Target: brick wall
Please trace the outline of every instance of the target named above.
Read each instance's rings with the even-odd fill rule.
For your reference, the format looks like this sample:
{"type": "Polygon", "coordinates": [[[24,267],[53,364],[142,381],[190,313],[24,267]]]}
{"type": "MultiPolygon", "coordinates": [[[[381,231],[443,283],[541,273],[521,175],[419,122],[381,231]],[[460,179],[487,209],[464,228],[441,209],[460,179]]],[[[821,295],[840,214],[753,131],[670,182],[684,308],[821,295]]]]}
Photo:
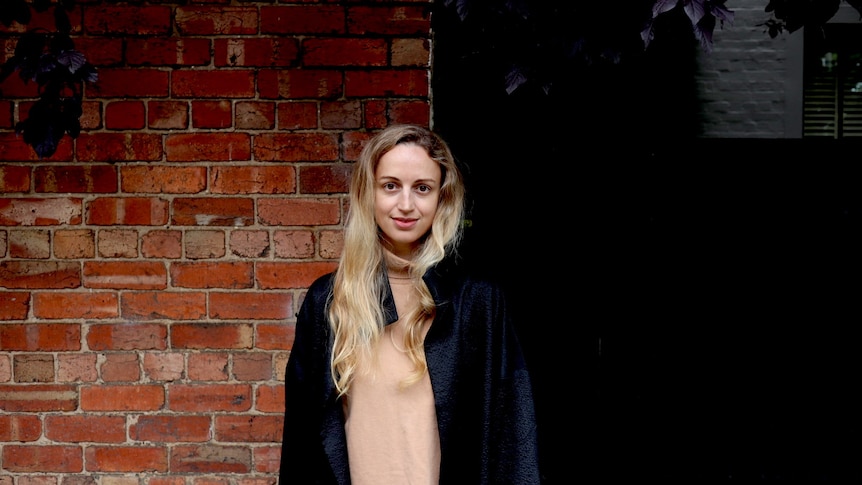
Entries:
{"type": "MultiPolygon", "coordinates": [[[[24,84],[15,74],[0,85],[0,417],[0,485],[148,484],[153,485],[225,484],[261,485],[274,483],[279,461],[284,366],[291,347],[294,315],[311,280],[333,269],[340,252],[347,180],[358,151],[371,132],[393,122],[429,123],[430,0],[149,1],[124,3],[82,0],[71,14],[75,44],[99,70],[99,82],[86,87],[82,134],[74,140],[66,136],[52,158],[40,160],[13,130],[37,95],[34,83],[24,84]]],[[[36,14],[29,26],[0,27],[6,60],[12,55],[17,37],[29,27],[54,28],[50,14],[36,14]]]]}

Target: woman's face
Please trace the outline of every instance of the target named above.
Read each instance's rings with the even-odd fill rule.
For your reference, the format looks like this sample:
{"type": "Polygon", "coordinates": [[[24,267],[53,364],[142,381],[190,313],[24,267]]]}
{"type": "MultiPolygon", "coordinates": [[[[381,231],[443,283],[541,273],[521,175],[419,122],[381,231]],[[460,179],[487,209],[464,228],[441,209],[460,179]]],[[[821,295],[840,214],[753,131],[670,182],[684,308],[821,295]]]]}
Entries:
{"type": "Polygon", "coordinates": [[[430,229],[436,213],[439,199],[442,173],[439,164],[430,158],[424,149],[414,144],[398,144],[380,158],[375,173],[375,219],[385,238],[391,245],[393,252],[400,257],[411,260],[414,252],[430,229]]]}

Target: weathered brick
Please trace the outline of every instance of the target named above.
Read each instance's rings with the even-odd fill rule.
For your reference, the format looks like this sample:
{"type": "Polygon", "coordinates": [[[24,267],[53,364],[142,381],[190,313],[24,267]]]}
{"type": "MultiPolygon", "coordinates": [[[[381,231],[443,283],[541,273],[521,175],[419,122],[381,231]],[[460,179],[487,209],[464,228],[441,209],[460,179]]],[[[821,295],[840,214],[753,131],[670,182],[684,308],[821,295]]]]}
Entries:
{"type": "Polygon", "coordinates": [[[250,384],[196,384],[192,385],[180,384],[168,384],[168,390],[170,410],[176,412],[209,412],[222,411],[237,412],[248,411],[251,407],[252,397],[250,384]]]}
{"type": "Polygon", "coordinates": [[[84,28],[90,34],[120,34],[161,36],[170,34],[171,24],[171,8],[166,6],[145,6],[125,5],[123,6],[89,6],[84,20],[84,28]]]}
{"type": "Polygon", "coordinates": [[[46,230],[13,230],[8,232],[8,248],[9,256],[13,258],[28,259],[46,259],[50,257],[50,231],[46,230]]]}
{"type": "Polygon", "coordinates": [[[121,38],[101,37],[79,37],[74,40],[76,50],[84,54],[88,62],[99,68],[104,67],[116,66],[121,64],[123,60],[123,41],[121,38]]]}
{"type": "Polygon", "coordinates": [[[49,354],[40,354],[28,353],[28,354],[13,355],[14,381],[21,383],[32,383],[36,382],[49,383],[54,381],[54,365],[53,356],[49,354]]]}
{"type": "Polygon", "coordinates": [[[148,352],[144,354],[143,363],[144,374],[151,380],[158,381],[172,381],[182,379],[185,375],[185,367],[183,354],[176,352],[148,352]]]}
{"type": "Polygon", "coordinates": [[[100,230],[97,237],[97,251],[99,256],[105,258],[135,258],[139,255],[137,246],[138,240],[138,233],[135,229],[127,230],[124,229],[120,230],[100,230]]]}
{"type": "Polygon", "coordinates": [[[252,262],[194,262],[188,263],[176,262],[171,264],[170,269],[171,282],[174,287],[199,288],[252,288],[254,267],[252,262]]]}
{"type": "MultiPolygon", "coordinates": [[[[15,162],[56,161],[63,161],[67,162],[72,160],[72,155],[73,143],[70,137],[63,137],[59,142],[56,151],[51,156],[41,160],[32,147],[24,142],[23,135],[19,136],[12,132],[0,132],[0,161],[15,162]]],[[[3,96],[10,96],[3,87],[4,91],[3,96]]],[[[30,96],[36,96],[35,92],[30,96]]]]}
{"type": "Polygon", "coordinates": [[[214,64],[218,67],[288,67],[296,64],[299,52],[299,44],[297,40],[292,38],[258,38],[243,38],[215,39],[214,44],[214,64]]]}
{"type": "MultiPolygon", "coordinates": [[[[24,292],[0,291],[0,321],[23,320],[27,317],[30,304],[30,293],[24,292]]],[[[5,350],[9,344],[6,339],[5,332],[8,328],[16,328],[11,325],[4,325],[0,327],[0,350],[5,350]]]]}
{"type": "Polygon", "coordinates": [[[401,38],[392,40],[391,55],[391,66],[429,67],[431,59],[431,49],[430,40],[426,38],[401,38]]]}
{"type": "Polygon", "coordinates": [[[37,318],[48,319],[81,318],[90,318],[94,319],[115,317],[119,316],[118,307],[118,297],[116,293],[102,292],[90,292],[86,293],[76,292],[33,292],[33,313],[37,318]]]}
{"type": "Polygon", "coordinates": [[[284,385],[259,385],[256,392],[256,409],[261,412],[282,413],[285,411],[284,391],[284,385]]]}
{"type": "Polygon", "coordinates": [[[303,50],[302,65],[311,67],[334,66],[388,66],[389,47],[385,39],[375,38],[308,38],[302,44],[303,50]]]}
{"type": "Polygon", "coordinates": [[[44,352],[57,351],[74,351],[81,350],[81,330],[80,325],[55,323],[47,324],[40,323],[14,324],[7,323],[0,326],[0,349],[7,351],[40,351],[44,352]]]}
{"type": "Polygon", "coordinates": [[[228,128],[232,126],[234,120],[232,103],[228,100],[221,100],[219,101],[192,101],[192,123],[194,128],[205,129],[213,129],[228,128]]]}
{"type": "Polygon", "coordinates": [[[290,350],[293,343],[295,326],[283,323],[273,324],[262,324],[257,325],[256,347],[260,349],[271,350],[290,350]]]}
{"type": "Polygon", "coordinates": [[[313,257],[315,253],[315,243],[313,231],[307,230],[282,230],[273,232],[274,255],[279,258],[298,259],[308,259],[313,257]]]}
{"type": "Polygon", "coordinates": [[[410,35],[429,35],[431,27],[430,9],[425,6],[356,6],[348,8],[348,14],[347,21],[349,34],[356,35],[383,34],[410,35]]]}
{"type": "Polygon", "coordinates": [[[34,173],[34,184],[36,192],[47,193],[115,193],[118,187],[116,167],[103,165],[72,166],[68,165],[54,166],[36,166],[34,173]]]}
{"type": "Polygon", "coordinates": [[[404,101],[394,101],[390,103],[389,116],[389,121],[392,123],[418,124],[424,126],[428,126],[431,115],[431,108],[430,103],[426,100],[406,100],[404,101]]]}
{"type": "Polygon", "coordinates": [[[361,127],[362,123],[362,117],[361,102],[356,99],[351,101],[344,101],[322,102],[320,108],[320,123],[322,128],[327,129],[356,129],[361,127]]]}
{"type": "Polygon", "coordinates": [[[248,133],[185,133],[181,134],[168,135],[165,142],[166,157],[168,161],[238,161],[249,160],[251,156],[251,139],[248,133]]]}
{"type": "Polygon", "coordinates": [[[427,97],[429,93],[429,71],[417,69],[397,70],[379,69],[381,70],[372,70],[350,71],[345,73],[345,94],[348,98],[359,97],[427,97]]]}
{"type": "Polygon", "coordinates": [[[61,259],[76,259],[93,258],[95,254],[95,234],[93,230],[87,229],[71,229],[67,230],[59,229],[54,231],[54,257],[61,259]]]}
{"type": "Polygon", "coordinates": [[[135,382],[139,380],[141,376],[139,362],[137,354],[133,353],[112,353],[105,355],[104,360],[99,367],[103,382],[135,382]]]}
{"type": "Polygon", "coordinates": [[[121,307],[123,317],[134,320],[164,319],[181,320],[192,320],[201,318],[206,315],[206,297],[205,293],[189,292],[143,292],[139,293],[123,293],[121,307]]]}
{"type": "Polygon", "coordinates": [[[146,289],[163,289],[167,287],[167,272],[163,263],[157,262],[143,262],[135,261],[115,262],[85,261],[83,269],[84,286],[90,288],[135,289],[139,290],[146,289]]]}
{"type": "MultiPolygon", "coordinates": [[[[67,385],[33,384],[17,384],[15,385],[0,385],[0,409],[9,412],[39,412],[62,411],[71,411],[76,409],[78,405],[78,394],[75,386],[67,385]]],[[[9,470],[7,461],[4,465],[4,469],[9,470]]]]}
{"type": "Polygon", "coordinates": [[[237,129],[258,130],[271,130],[275,125],[275,104],[271,102],[261,102],[251,101],[249,102],[238,102],[236,105],[235,125],[237,129]]]}
{"type": "Polygon", "coordinates": [[[176,28],[181,35],[185,36],[208,35],[248,35],[257,34],[259,15],[256,7],[237,7],[215,6],[185,7],[176,7],[175,16],[176,28]]]}
{"type": "Polygon", "coordinates": [[[200,353],[190,354],[188,358],[188,374],[190,379],[197,382],[206,381],[227,381],[229,377],[228,370],[230,363],[228,354],[220,352],[206,352],[200,353]]]}
{"type": "MultiPolygon", "coordinates": [[[[255,471],[259,473],[277,475],[280,469],[281,450],[281,446],[260,446],[253,448],[254,463],[255,465],[255,471]]],[[[275,485],[275,483],[238,483],[238,485],[275,485]]]]}
{"type": "Polygon", "coordinates": [[[185,101],[148,101],[148,127],[152,129],[168,130],[175,129],[181,130],[188,128],[189,116],[189,104],[185,101]]]}
{"type": "Polygon", "coordinates": [[[84,414],[80,415],[50,415],[45,417],[45,437],[56,442],[74,443],[85,442],[112,443],[120,443],[125,441],[125,417],[121,416],[84,414]]]}
{"type": "Polygon", "coordinates": [[[335,198],[300,198],[296,199],[261,199],[258,203],[258,212],[260,224],[278,226],[317,225],[333,225],[339,223],[341,219],[341,213],[340,200],[335,198]]]}
{"type": "Polygon", "coordinates": [[[77,354],[63,353],[57,355],[58,365],[57,381],[61,383],[84,382],[94,382],[98,379],[98,374],[96,366],[97,362],[97,355],[94,353],[77,354]]]}
{"type": "Polygon", "coordinates": [[[210,191],[215,194],[288,194],[296,192],[296,168],[291,165],[279,165],[277,166],[216,166],[211,169],[210,191]]]}
{"type": "Polygon", "coordinates": [[[184,245],[186,257],[190,259],[203,259],[220,258],[226,255],[226,245],[224,232],[211,230],[191,230],[186,232],[184,245]]]}
{"type": "Polygon", "coordinates": [[[143,133],[95,133],[89,134],[81,133],[76,143],[76,153],[79,160],[83,162],[153,161],[162,160],[162,140],[160,135],[143,133]]]}
{"type": "Polygon", "coordinates": [[[209,309],[211,318],[237,320],[260,320],[289,318],[293,315],[292,302],[292,295],[288,293],[267,292],[267,293],[220,292],[209,294],[210,304],[209,309]]]}
{"type": "Polygon", "coordinates": [[[141,237],[141,255],[146,258],[176,259],[182,257],[182,232],[174,230],[155,230],[144,233],[141,237]]]}
{"type": "Polygon", "coordinates": [[[81,286],[81,273],[80,264],[73,262],[39,261],[1,261],[0,266],[0,281],[3,287],[11,289],[59,289],[76,288],[81,286]]]}
{"type": "Polygon", "coordinates": [[[326,164],[324,165],[308,165],[300,167],[299,182],[299,192],[303,194],[326,194],[347,193],[351,176],[354,168],[354,164],[326,164]]]}
{"type": "Polygon", "coordinates": [[[254,352],[256,353],[237,353],[232,356],[232,377],[237,380],[247,382],[267,381],[273,379],[272,359],[272,355],[268,353],[254,352]]]}
{"type": "Polygon", "coordinates": [[[234,230],[229,234],[229,245],[231,253],[244,258],[262,258],[268,256],[270,251],[269,236],[268,232],[264,231],[234,230]]]}
{"type": "Polygon", "coordinates": [[[190,446],[177,446],[172,449],[170,464],[171,471],[175,473],[190,473],[213,474],[218,473],[247,474],[252,470],[251,453],[250,447],[244,446],[222,446],[210,445],[190,446]]]}
{"type": "Polygon", "coordinates": [[[166,193],[181,194],[198,193],[206,189],[207,167],[150,166],[128,166],[120,168],[121,186],[124,193],[166,193]]]}
{"type": "Polygon", "coordinates": [[[229,226],[246,226],[254,223],[254,201],[249,198],[216,198],[212,197],[202,198],[179,198],[174,200],[172,209],[173,217],[171,223],[175,225],[229,226]]]}
{"type": "Polygon", "coordinates": [[[318,234],[319,248],[319,257],[327,259],[337,259],[342,255],[344,241],[342,230],[323,230],[318,234]]]}
{"type": "Polygon", "coordinates": [[[271,70],[263,69],[258,72],[258,88],[261,98],[268,99],[301,99],[305,98],[328,99],[338,99],[344,91],[343,82],[343,74],[338,71],[319,69],[289,69],[271,70]]]}
{"type": "Polygon", "coordinates": [[[169,85],[169,73],[163,70],[138,68],[101,68],[99,72],[99,78],[98,82],[88,86],[88,96],[98,98],[123,98],[166,97],[170,94],[169,85]]]}
{"type": "Polygon", "coordinates": [[[181,415],[143,415],[138,418],[136,422],[131,425],[129,431],[130,439],[138,441],[159,442],[204,442],[210,439],[211,416],[181,415]]]}
{"type": "MultiPolygon", "coordinates": [[[[125,323],[121,324],[99,324],[91,325],[86,337],[89,349],[93,351],[120,350],[162,350],[166,348],[167,329],[165,325],[154,323],[125,323]]],[[[124,293],[123,298],[124,303],[131,296],[124,293]]]]}
{"type": "Polygon", "coordinates": [[[87,206],[87,224],[108,226],[117,225],[147,225],[160,226],[167,223],[169,205],[167,200],[151,197],[99,197],[89,202],[87,206]]]}
{"type": "Polygon", "coordinates": [[[220,442],[281,442],[281,433],[283,425],[283,417],[259,415],[253,416],[233,416],[217,415],[214,419],[214,426],[215,438],[220,442]]]}
{"type": "Polygon", "coordinates": [[[15,414],[2,414],[0,417],[0,442],[29,442],[36,441],[41,436],[42,428],[40,417],[35,415],[15,414]]]}
{"type": "Polygon", "coordinates": [[[208,65],[211,60],[210,46],[211,40],[203,38],[160,38],[146,37],[144,38],[132,38],[127,40],[126,53],[126,62],[133,66],[141,65],[158,66],[199,66],[208,65]]]}
{"type": "Polygon", "coordinates": [[[53,225],[76,225],[81,223],[83,210],[82,199],[76,198],[60,197],[62,198],[6,198],[0,199],[0,225],[7,226],[16,226],[21,225],[30,226],[53,225]]]}
{"type": "Polygon", "coordinates": [[[277,121],[278,129],[285,130],[314,129],[318,127],[318,104],[315,102],[295,101],[278,103],[277,110],[277,121]]]}

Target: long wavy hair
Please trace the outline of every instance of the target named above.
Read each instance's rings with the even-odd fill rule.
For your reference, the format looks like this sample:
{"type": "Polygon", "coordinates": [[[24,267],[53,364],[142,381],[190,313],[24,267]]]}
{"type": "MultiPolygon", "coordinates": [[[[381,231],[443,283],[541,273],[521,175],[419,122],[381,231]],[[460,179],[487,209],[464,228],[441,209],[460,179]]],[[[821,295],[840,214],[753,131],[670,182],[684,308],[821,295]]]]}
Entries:
{"type": "Polygon", "coordinates": [[[334,338],[330,365],[332,377],[340,396],[347,393],[361,362],[374,357],[372,352],[384,331],[385,325],[382,303],[387,283],[382,235],[375,219],[375,173],[382,156],[399,144],[411,144],[421,147],[441,167],[441,187],[437,210],[430,229],[424,237],[420,250],[414,256],[409,271],[410,277],[419,295],[418,310],[403,317],[406,329],[403,344],[415,368],[402,385],[409,385],[418,381],[428,369],[424,354],[422,324],[435,316],[436,308],[432,295],[422,278],[427,271],[455,251],[461,239],[465,212],[465,187],[463,178],[449,147],[439,135],[422,126],[401,124],[390,126],[377,133],[364,147],[354,168],[349,190],[349,207],[344,232],[344,246],[338,267],[335,272],[333,289],[328,309],[328,315],[334,338]]]}

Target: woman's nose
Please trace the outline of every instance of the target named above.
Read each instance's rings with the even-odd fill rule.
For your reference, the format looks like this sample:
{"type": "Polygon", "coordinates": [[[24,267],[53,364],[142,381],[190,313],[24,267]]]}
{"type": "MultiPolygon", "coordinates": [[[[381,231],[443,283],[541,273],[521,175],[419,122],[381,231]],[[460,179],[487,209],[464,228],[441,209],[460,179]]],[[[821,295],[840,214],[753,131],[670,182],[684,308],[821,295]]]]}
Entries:
{"type": "Polygon", "coordinates": [[[402,190],[398,197],[398,208],[404,211],[410,210],[413,206],[413,202],[412,195],[410,190],[402,190]]]}

